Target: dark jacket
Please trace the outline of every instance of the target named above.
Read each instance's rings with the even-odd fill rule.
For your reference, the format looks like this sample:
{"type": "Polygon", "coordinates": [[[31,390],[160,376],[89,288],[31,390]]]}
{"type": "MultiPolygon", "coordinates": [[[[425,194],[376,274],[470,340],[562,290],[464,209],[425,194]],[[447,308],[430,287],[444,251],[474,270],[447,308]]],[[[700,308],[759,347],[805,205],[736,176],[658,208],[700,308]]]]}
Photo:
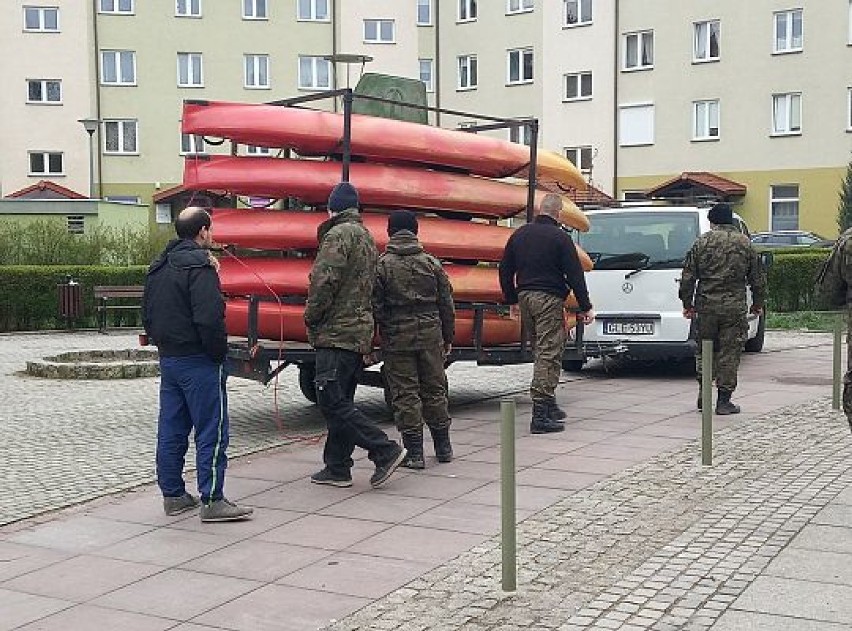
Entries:
{"type": "Polygon", "coordinates": [[[393,351],[413,351],[439,347],[453,342],[455,317],[451,285],[439,260],[424,251],[416,235],[409,230],[400,230],[391,237],[385,252],[379,259],[376,283],[373,294],[374,313],[383,349],[393,351]]]}
{"type": "Polygon", "coordinates": [[[225,328],[225,305],[220,286],[218,274],[211,264],[208,251],[191,240],[176,240],[170,242],[165,249],[149,267],[146,277],[143,299],[143,325],[152,342],[157,345],[161,357],[185,356],[205,353],[216,363],[224,362],[227,351],[227,336],[225,328]]]}
{"type": "Polygon", "coordinates": [[[565,299],[571,290],[576,297],[580,308],[584,312],[592,309],[582,267],[573,241],[554,219],[546,215],[538,215],[533,222],[516,230],[508,240],[499,268],[502,293],[507,304],[517,304],[519,291],[541,291],[565,299]]]}

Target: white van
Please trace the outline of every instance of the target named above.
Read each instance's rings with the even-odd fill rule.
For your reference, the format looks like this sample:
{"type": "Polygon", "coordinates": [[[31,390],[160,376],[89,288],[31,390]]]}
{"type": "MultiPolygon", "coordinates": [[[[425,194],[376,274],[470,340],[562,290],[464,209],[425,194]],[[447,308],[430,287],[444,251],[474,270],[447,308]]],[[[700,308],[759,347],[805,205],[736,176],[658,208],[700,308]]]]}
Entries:
{"type": "MultiPolygon", "coordinates": [[[[594,260],[596,267],[585,275],[596,319],[581,331],[576,345],[568,344],[562,366],[569,371],[579,371],[588,358],[618,356],[634,359],[686,359],[694,355],[696,345],[689,320],[683,317],[678,291],[684,257],[697,237],[710,229],[706,208],[675,206],[628,206],[623,208],[586,211],[592,225],[588,233],[573,233],[573,238],[594,260]]],[[[763,346],[766,315],[750,316],[746,352],[759,352],[763,346]]],[[[748,229],[740,217],[734,215],[735,226],[748,236],[748,229]]]]}

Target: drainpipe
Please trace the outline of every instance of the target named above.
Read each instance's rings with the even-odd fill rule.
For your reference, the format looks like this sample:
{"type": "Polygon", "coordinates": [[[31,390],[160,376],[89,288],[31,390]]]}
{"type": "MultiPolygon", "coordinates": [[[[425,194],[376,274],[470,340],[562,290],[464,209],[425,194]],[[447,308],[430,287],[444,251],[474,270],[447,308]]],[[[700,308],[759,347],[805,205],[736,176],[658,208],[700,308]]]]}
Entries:
{"type": "MultiPolygon", "coordinates": [[[[331,0],[332,36],[332,51],[331,49],[332,58],[338,54],[338,26],[339,22],[338,15],[338,4],[337,0],[331,0]]],[[[337,66],[336,62],[330,62],[332,74],[332,89],[336,91],[338,87],[337,74],[337,66]]],[[[338,111],[338,98],[332,99],[334,113],[338,111]]]]}
{"type": "Polygon", "coordinates": [[[614,0],[614,66],[613,89],[614,106],[613,125],[613,173],[612,188],[613,196],[617,201],[618,197],[618,168],[619,146],[618,138],[619,136],[619,89],[619,34],[620,28],[619,0],[614,0]]]}
{"type": "Polygon", "coordinates": [[[437,110],[435,113],[435,123],[439,128],[441,124],[441,67],[440,44],[440,10],[441,0],[435,0],[434,5],[434,21],[435,35],[434,39],[435,51],[434,70],[435,74],[434,79],[435,101],[435,106],[437,110]]]}
{"type": "MultiPolygon", "coordinates": [[[[99,45],[97,0],[92,0],[93,47],[95,99],[95,119],[101,121],[101,91],[99,71],[99,45]]],[[[102,124],[99,123],[98,129],[97,164],[98,199],[103,199],[102,168],[102,153],[100,148],[102,145],[102,135],[103,131],[102,124]]]]}

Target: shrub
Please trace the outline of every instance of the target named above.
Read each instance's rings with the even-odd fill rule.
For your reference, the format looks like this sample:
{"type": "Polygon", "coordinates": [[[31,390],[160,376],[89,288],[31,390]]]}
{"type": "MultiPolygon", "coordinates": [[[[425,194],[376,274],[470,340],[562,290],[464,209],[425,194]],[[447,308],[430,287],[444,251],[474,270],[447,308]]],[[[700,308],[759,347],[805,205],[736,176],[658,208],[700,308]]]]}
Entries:
{"type": "Polygon", "coordinates": [[[826,310],[831,308],[816,293],[815,280],[821,266],[828,257],[830,250],[822,249],[798,249],[790,248],[791,251],[775,251],[773,263],[768,270],[768,307],[770,311],[781,312],[826,310]]]}

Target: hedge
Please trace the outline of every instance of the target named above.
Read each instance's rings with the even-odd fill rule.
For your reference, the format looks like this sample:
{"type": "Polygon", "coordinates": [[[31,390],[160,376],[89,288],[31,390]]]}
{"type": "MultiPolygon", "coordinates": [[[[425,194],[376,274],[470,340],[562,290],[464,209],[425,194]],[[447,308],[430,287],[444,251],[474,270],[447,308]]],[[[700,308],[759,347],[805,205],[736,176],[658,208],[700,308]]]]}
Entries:
{"type": "Polygon", "coordinates": [[[778,312],[829,310],[833,308],[816,292],[816,278],[823,262],[829,257],[830,249],[791,249],[791,251],[773,251],[773,264],[769,268],[767,276],[768,286],[768,311],[778,312]]]}

